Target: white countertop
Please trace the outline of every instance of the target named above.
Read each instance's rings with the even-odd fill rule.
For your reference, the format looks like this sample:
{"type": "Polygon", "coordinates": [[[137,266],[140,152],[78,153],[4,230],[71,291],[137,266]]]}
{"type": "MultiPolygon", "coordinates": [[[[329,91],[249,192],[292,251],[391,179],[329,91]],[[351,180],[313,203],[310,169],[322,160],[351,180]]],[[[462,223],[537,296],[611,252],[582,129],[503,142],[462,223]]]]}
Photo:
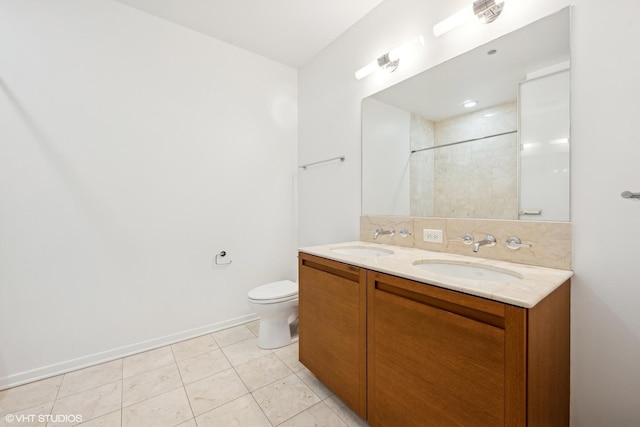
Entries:
{"type": "MultiPolygon", "coordinates": [[[[301,252],[408,279],[505,303],[530,309],[574,275],[573,271],[548,268],[439,252],[359,241],[341,243],[299,248],[301,252]],[[412,263],[426,260],[452,262],[480,266],[500,271],[505,270],[515,273],[523,279],[511,281],[496,281],[465,279],[433,273],[417,267],[412,263]],[[331,250],[339,247],[355,247],[387,249],[393,251],[392,255],[378,256],[366,256],[341,254],[331,250]]],[[[490,250],[485,247],[479,250],[490,250]]]]}

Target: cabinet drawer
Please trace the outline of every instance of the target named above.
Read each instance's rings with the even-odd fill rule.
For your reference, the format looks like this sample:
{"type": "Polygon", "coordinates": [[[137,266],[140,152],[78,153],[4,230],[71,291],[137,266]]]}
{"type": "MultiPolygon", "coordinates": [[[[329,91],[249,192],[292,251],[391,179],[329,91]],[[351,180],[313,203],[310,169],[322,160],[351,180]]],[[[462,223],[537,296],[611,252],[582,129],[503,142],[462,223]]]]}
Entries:
{"type": "Polygon", "coordinates": [[[300,361],[308,368],[330,389],[362,417],[366,417],[366,271],[356,267],[317,257],[301,254],[299,264],[299,341],[300,361]]]}

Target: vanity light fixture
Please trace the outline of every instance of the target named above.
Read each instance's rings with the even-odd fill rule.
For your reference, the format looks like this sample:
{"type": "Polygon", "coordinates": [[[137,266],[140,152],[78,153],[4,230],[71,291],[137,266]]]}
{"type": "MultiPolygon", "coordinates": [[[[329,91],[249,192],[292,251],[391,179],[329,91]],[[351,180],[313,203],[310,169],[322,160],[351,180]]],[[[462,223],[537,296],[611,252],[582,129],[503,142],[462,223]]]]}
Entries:
{"type": "Polygon", "coordinates": [[[482,23],[489,23],[494,21],[501,13],[504,6],[505,0],[475,0],[472,4],[459,11],[437,24],[433,28],[433,34],[437,37],[447,32],[472,20],[474,16],[482,23]]]}
{"type": "Polygon", "coordinates": [[[399,64],[400,58],[415,48],[420,46],[424,46],[424,36],[420,36],[384,54],[355,72],[355,78],[359,80],[381,69],[388,70],[390,73],[396,70],[399,64]]]}

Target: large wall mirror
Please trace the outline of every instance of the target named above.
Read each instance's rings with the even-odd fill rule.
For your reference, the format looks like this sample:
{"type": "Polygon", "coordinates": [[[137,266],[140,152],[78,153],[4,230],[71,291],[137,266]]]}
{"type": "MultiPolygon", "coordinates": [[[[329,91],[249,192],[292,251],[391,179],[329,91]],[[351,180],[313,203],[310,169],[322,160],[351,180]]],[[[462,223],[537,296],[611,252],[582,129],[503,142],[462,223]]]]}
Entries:
{"type": "Polygon", "coordinates": [[[569,221],[570,74],[569,7],[553,14],[364,99],[362,105],[362,214],[460,218],[515,219],[569,221]]]}

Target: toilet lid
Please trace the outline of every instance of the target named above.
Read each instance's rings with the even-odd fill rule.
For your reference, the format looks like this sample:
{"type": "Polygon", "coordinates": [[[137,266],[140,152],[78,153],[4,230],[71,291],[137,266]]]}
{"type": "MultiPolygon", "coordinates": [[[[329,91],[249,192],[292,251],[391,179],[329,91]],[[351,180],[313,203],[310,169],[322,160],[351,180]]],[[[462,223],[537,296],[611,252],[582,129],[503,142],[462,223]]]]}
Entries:
{"type": "Polygon", "coordinates": [[[248,297],[253,300],[269,300],[285,298],[295,296],[298,292],[298,288],[297,283],[287,280],[273,282],[259,286],[248,292],[248,297]]]}

